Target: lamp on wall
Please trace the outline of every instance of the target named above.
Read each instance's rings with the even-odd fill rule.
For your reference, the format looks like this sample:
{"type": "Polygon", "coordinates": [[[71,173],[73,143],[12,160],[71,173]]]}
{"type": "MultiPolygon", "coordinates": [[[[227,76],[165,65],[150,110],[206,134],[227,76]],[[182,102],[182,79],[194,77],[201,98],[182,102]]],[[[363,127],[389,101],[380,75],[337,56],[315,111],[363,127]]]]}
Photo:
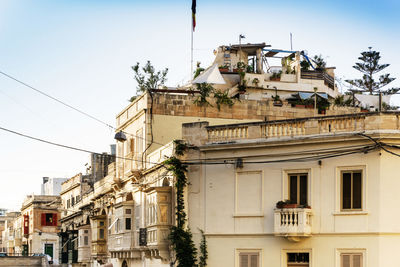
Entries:
{"type": "Polygon", "coordinates": [[[116,139],[118,141],[123,142],[127,140],[125,133],[122,131],[120,131],[115,134],[114,139],[116,139]]]}

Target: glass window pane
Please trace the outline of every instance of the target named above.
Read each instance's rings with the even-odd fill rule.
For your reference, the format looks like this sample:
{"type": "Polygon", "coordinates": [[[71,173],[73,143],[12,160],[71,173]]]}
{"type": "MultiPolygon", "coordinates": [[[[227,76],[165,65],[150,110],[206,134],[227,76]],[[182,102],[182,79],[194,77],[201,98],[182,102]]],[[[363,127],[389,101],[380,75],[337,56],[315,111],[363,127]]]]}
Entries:
{"type": "Polygon", "coordinates": [[[301,175],[300,178],[300,203],[301,205],[305,205],[308,204],[307,201],[307,175],[301,175]]]}
{"type": "Polygon", "coordinates": [[[342,209],[351,209],[351,173],[349,172],[345,173],[342,173],[342,209]]]}
{"type": "Polygon", "coordinates": [[[353,175],[353,209],[361,209],[362,207],[362,183],[361,172],[354,172],[353,175]]]}
{"type": "Polygon", "coordinates": [[[297,203],[297,176],[293,175],[292,174],[289,178],[290,188],[289,197],[290,203],[294,203],[293,204],[297,203]]]}

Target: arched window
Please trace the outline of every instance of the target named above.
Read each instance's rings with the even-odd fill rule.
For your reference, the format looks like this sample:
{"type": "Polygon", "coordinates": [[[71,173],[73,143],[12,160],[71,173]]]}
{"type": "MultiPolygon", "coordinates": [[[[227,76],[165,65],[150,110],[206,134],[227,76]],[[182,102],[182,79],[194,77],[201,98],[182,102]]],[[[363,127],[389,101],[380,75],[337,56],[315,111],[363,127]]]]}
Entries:
{"type": "Polygon", "coordinates": [[[127,260],[124,260],[121,266],[122,267],[128,267],[128,265],[126,261],[127,260]]]}

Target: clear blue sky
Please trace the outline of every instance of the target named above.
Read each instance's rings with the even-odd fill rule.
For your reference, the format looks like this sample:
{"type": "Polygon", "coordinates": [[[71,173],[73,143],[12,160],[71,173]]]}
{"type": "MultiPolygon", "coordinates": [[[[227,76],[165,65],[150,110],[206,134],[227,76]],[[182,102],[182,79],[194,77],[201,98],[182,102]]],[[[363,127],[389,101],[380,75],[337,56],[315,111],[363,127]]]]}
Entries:
{"type": "MultiPolygon", "coordinates": [[[[10,0],[0,0],[0,69],[64,101],[114,125],[116,114],[126,106],[130,97],[135,94],[135,85],[130,67],[136,63],[150,60],[159,68],[169,67],[168,85],[174,86],[188,79],[190,74],[190,41],[191,1],[146,1],[10,0]]],[[[351,68],[360,52],[371,46],[382,53],[382,62],[392,64],[387,70],[395,77],[400,78],[400,57],[396,48],[400,40],[398,15],[400,11],[400,5],[396,0],[386,1],[253,1],[205,1],[197,0],[197,26],[194,38],[195,42],[194,59],[206,66],[213,61],[213,49],[222,44],[236,43],[240,32],[246,35],[245,42],[266,42],[276,48],[290,49],[289,32],[293,32],[293,44],[295,50],[306,50],[311,54],[322,54],[331,66],[336,66],[338,77],[354,78],[360,75],[351,68]]],[[[100,152],[109,151],[109,144],[113,143],[113,132],[106,127],[58,104],[0,75],[0,126],[56,142],[100,152]]],[[[84,164],[89,161],[88,155],[38,143],[0,131],[0,207],[19,209],[25,195],[33,192],[39,193],[42,176],[69,177],[84,170],[84,164]]],[[[392,83],[400,87],[400,79],[392,83]]]]}

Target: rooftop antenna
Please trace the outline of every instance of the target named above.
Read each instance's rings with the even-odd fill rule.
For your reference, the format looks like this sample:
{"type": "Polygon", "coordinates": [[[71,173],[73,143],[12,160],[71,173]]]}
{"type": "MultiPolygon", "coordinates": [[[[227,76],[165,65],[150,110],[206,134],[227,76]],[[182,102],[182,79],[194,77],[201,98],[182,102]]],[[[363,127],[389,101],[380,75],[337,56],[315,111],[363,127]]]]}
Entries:
{"type": "Polygon", "coordinates": [[[291,51],[293,51],[292,40],[292,33],[290,33],[290,43],[291,51]]]}

